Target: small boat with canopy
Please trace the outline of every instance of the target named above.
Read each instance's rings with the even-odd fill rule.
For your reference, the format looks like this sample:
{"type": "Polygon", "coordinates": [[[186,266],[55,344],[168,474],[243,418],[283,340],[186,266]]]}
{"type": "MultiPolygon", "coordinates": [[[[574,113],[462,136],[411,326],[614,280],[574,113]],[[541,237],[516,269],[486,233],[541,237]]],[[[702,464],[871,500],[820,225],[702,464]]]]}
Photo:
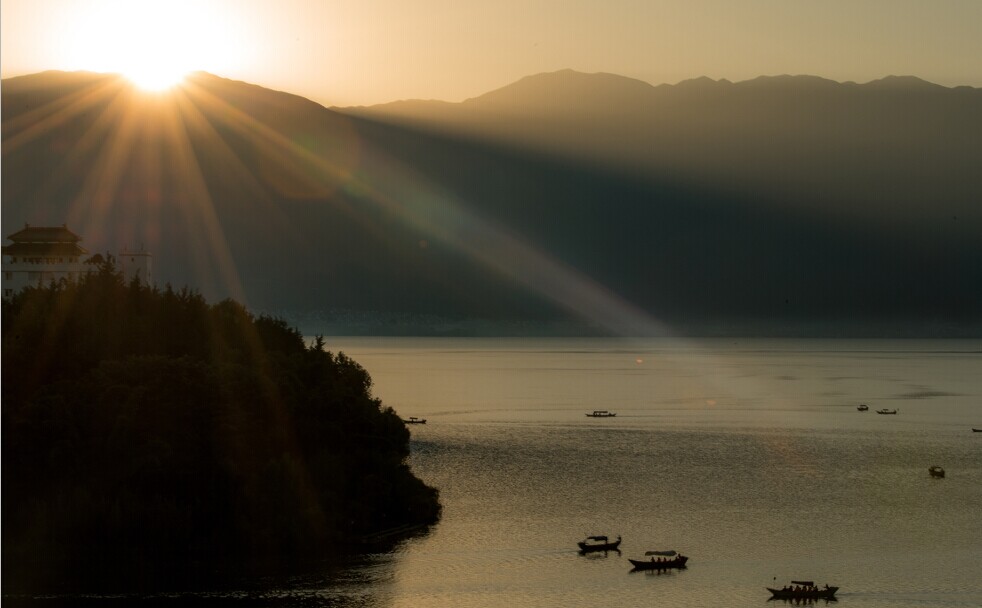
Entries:
{"type": "Polygon", "coordinates": [[[590,413],[585,414],[587,417],[602,418],[611,417],[615,417],[616,413],[606,410],[595,410],[590,413]]]}
{"type": "Polygon", "coordinates": [[[686,564],[689,558],[673,550],[661,550],[657,551],[646,551],[644,556],[649,559],[643,560],[628,559],[635,570],[666,570],[674,568],[682,569],[686,568],[686,564]]]}
{"type": "Polygon", "coordinates": [[[781,589],[766,587],[772,593],[772,599],[799,600],[810,600],[819,599],[834,600],[838,587],[831,587],[827,584],[823,587],[817,587],[813,581],[801,581],[793,580],[790,585],[786,586],[781,589]]]}
{"type": "Polygon", "coordinates": [[[607,536],[603,535],[597,535],[593,536],[589,536],[585,539],[577,543],[581,553],[587,553],[603,551],[619,551],[619,546],[621,543],[621,536],[618,536],[616,540],[611,542],[607,536]]]}
{"type": "Polygon", "coordinates": [[[944,468],[938,465],[934,465],[928,468],[929,473],[932,477],[939,478],[945,478],[945,472],[944,468]]]}

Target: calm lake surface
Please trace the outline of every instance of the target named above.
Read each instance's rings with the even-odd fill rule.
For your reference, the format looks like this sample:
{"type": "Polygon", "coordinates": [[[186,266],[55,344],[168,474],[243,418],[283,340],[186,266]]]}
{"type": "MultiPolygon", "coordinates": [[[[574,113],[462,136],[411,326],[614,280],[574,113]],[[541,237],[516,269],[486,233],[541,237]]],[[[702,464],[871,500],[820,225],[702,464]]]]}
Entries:
{"type": "Polygon", "coordinates": [[[394,551],[362,557],[339,571],[261,582],[260,587],[219,593],[207,597],[266,605],[299,604],[347,607],[660,606],[768,605],[765,587],[803,578],[840,587],[838,605],[870,607],[925,606],[982,606],[982,434],[971,431],[982,426],[982,341],[693,340],[331,338],[327,347],[347,353],[369,370],[375,382],[374,393],[401,415],[427,418],[427,424],[412,426],[412,468],[441,491],[443,520],[429,532],[400,543],[394,551]],[[688,569],[667,574],[630,573],[629,559],[657,549],[675,549],[690,557],[688,569]],[[623,537],[622,554],[578,555],[575,542],[595,533],[623,537]],[[600,408],[617,412],[616,418],[593,419],[584,414],[600,408]],[[930,478],[927,468],[936,463],[948,470],[946,479],[930,478]],[[898,408],[897,416],[876,415],[879,408],[898,408]]]}

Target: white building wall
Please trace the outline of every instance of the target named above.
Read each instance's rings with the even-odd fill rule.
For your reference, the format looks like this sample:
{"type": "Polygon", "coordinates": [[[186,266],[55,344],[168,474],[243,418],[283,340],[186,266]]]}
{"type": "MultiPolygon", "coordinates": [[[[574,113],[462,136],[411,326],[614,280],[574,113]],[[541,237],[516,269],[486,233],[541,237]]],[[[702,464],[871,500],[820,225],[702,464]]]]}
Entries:
{"type": "MultiPolygon", "coordinates": [[[[82,259],[89,259],[89,255],[77,258],[27,258],[3,255],[2,270],[2,298],[8,299],[18,292],[29,286],[45,286],[52,282],[57,282],[63,278],[72,281],[77,281],[87,273],[99,270],[95,265],[83,263],[82,259]]],[[[116,260],[127,284],[137,275],[142,283],[149,286],[153,284],[152,267],[152,255],[148,252],[128,252],[124,251],[117,256],[116,260]]]]}
{"type": "Polygon", "coordinates": [[[2,267],[3,271],[2,280],[3,298],[8,298],[19,291],[29,286],[43,286],[62,279],[77,280],[86,273],[92,270],[91,266],[83,263],[79,258],[20,258],[4,254],[2,267]]]}
{"type": "Polygon", "coordinates": [[[117,261],[123,274],[124,280],[128,285],[134,277],[138,277],[140,283],[148,286],[153,284],[152,267],[152,255],[146,251],[134,252],[123,251],[117,255],[117,261]]]}

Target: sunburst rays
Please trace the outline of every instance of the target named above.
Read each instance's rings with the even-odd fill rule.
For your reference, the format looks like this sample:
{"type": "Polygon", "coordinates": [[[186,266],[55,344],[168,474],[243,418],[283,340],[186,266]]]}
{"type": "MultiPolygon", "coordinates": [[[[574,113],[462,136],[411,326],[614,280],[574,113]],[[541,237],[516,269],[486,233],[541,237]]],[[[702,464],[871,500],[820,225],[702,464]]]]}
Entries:
{"type": "MultiPolygon", "coordinates": [[[[176,217],[193,266],[187,274],[203,283],[220,285],[223,293],[248,304],[235,254],[222,225],[232,217],[251,218],[287,242],[316,238],[316,227],[300,226],[277,203],[284,199],[311,205],[333,205],[333,212],[350,218],[383,246],[391,246],[379,217],[394,218],[430,243],[438,243],[605,331],[619,336],[672,335],[671,328],[592,278],[549,254],[509,228],[483,216],[463,199],[374,146],[363,143],[347,118],[332,115],[331,127],[297,135],[256,119],[237,96],[227,98],[218,88],[225,82],[202,74],[163,95],[144,95],[118,80],[106,80],[15,119],[5,127],[4,154],[14,151],[34,138],[40,138],[83,113],[102,109],[63,157],[61,165],[47,182],[61,183],[81,159],[94,155],[94,168],[75,197],[69,221],[98,242],[117,242],[121,238],[153,249],[171,235],[162,234],[160,226],[176,217]],[[217,165],[222,179],[250,191],[249,205],[213,199],[211,187],[217,165]],[[129,219],[133,225],[125,235],[102,234],[111,217],[129,219]],[[209,175],[202,166],[211,162],[209,175]]],[[[429,277],[444,280],[452,289],[454,277],[429,277]]]]}
{"type": "MultiPolygon", "coordinates": [[[[5,151],[10,151],[109,99],[104,109],[64,157],[60,172],[71,173],[71,166],[85,156],[95,154],[94,169],[76,195],[69,220],[97,240],[110,241],[121,237],[155,246],[161,235],[155,231],[161,214],[178,214],[195,261],[194,275],[204,281],[218,280],[227,294],[247,302],[215,202],[211,196],[192,137],[203,139],[207,152],[216,154],[226,174],[259,193],[272,192],[278,195],[322,205],[326,199],[383,243],[387,240],[376,219],[381,211],[421,233],[428,242],[439,242],[600,327],[620,335],[666,334],[667,328],[596,281],[563,264],[500,225],[478,215],[463,201],[377,150],[362,152],[360,142],[344,120],[339,120],[341,142],[298,141],[261,122],[192,79],[167,94],[146,97],[112,80],[96,89],[77,92],[12,124],[15,134],[5,139],[5,151]],[[232,133],[248,146],[261,152],[257,170],[250,169],[221,132],[232,133]],[[132,218],[141,228],[124,236],[102,233],[110,217],[132,218]],[[339,163],[337,154],[323,153],[322,148],[345,151],[339,163]],[[345,196],[332,196],[341,189],[345,196]]],[[[236,213],[255,214],[293,236],[306,232],[288,223],[269,196],[258,196],[260,208],[240,209],[236,213]]],[[[62,181],[56,173],[50,182],[62,181]]]]}
{"type": "MultiPolygon", "coordinates": [[[[248,304],[233,246],[227,239],[224,224],[232,217],[252,218],[286,242],[316,238],[316,227],[300,226],[277,203],[284,199],[311,205],[334,205],[334,212],[352,220],[384,246],[391,246],[379,217],[394,218],[429,242],[437,243],[605,331],[618,336],[672,336],[671,328],[596,280],[542,250],[514,230],[481,215],[466,201],[382,151],[361,141],[356,130],[344,117],[335,117],[329,142],[325,130],[296,137],[262,122],[215,91],[208,80],[192,78],[165,94],[144,95],[119,79],[106,79],[16,117],[4,125],[3,154],[11,154],[33,141],[48,138],[62,126],[91,112],[99,113],[77,123],[87,126],[63,153],[59,166],[38,186],[41,194],[71,183],[83,160],[95,161],[73,200],[68,221],[95,242],[144,244],[151,250],[177,235],[186,244],[193,267],[186,274],[205,284],[220,285],[222,293],[248,304]],[[214,200],[211,187],[217,165],[221,178],[251,192],[249,206],[236,206],[238,201],[214,200]],[[123,234],[106,234],[106,226],[128,226],[123,234]],[[176,224],[182,235],[164,234],[162,226],[176,224]]],[[[264,386],[264,401],[274,409],[279,400],[274,386],[264,386]]],[[[800,457],[780,444],[765,446],[790,460],[800,457]]],[[[455,277],[427,277],[453,287],[455,277]]],[[[261,350],[257,336],[246,336],[254,351],[261,350]]],[[[289,420],[279,417],[280,432],[288,434],[289,420]]],[[[718,393],[708,379],[703,394],[718,393]]]]}

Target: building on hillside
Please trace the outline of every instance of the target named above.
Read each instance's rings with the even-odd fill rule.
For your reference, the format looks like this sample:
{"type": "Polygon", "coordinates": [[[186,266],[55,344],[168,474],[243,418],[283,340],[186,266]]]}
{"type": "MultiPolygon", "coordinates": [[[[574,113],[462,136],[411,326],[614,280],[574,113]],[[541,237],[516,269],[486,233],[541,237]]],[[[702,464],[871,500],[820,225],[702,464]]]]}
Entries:
{"type": "MultiPolygon", "coordinates": [[[[87,250],[80,246],[81,238],[63,225],[59,227],[43,227],[26,225],[23,229],[7,237],[13,244],[2,246],[3,298],[7,299],[28,286],[41,286],[62,280],[74,281],[95,270],[103,259],[101,255],[89,256],[87,250]]],[[[147,251],[129,252],[124,250],[117,260],[125,280],[129,281],[136,277],[144,284],[152,284],[152,257],[147,251]]]]}
{"type": "Polygon", "coordinates": [[[123,274],[124,280],[129,284],[135,277],[141,283],[148,285],[152,285],[152,255],[148,252],[142,249],[139,251],[130,251],[125,248],[117,255],[116,260],[123,274]]]}

